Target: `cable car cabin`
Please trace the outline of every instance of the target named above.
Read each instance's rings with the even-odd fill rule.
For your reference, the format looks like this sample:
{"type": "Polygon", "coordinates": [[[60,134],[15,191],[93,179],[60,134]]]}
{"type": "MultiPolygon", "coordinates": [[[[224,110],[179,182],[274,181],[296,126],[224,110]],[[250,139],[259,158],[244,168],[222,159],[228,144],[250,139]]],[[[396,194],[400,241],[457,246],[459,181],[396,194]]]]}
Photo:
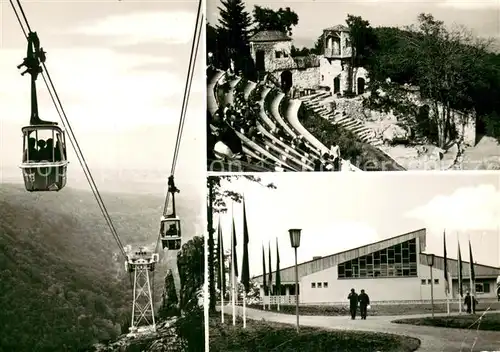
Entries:
{"type": "Polygon", "coordinates": [[[177,217],[162,217],[161,222],[160,233],[162,244],[163,249],[167,248],[169,250],[180,250],[181,246],[181,228],[180,219],[177,217]]]}
{"type": "Polygon", "coordinates": [[[66,173],[68,164],[66,151],[65,136],[64,131],[59,127],[55,125],[34,125],[22,127],[23,139],[23,157],[21,166],[26,190],[31,192],[36,191],[59,191],[66,185],[67,177],[66,173]]]}
{"type": "Polygon", "coordinates": [[[127,256],[127,260],[125,264],[126,271],[130,272],[134,272],[135,266],[138,265],[143,265],[147,266],[150,271],[154,271],[155,265],[159,260],[159,253],[152,253],[148,251],[142,250],[144,249],[139,249],[139,251],[134,252],[134,254],[127,256]]]}

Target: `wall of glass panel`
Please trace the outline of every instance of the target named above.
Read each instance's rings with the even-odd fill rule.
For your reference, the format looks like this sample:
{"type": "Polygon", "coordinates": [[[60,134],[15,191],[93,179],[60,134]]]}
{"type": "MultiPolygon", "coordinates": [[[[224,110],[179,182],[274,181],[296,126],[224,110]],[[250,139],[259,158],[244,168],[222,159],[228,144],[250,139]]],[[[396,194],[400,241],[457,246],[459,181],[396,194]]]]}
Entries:
{"type": "Polygon", "coordinates": [[[338,265],[338,278],[376,278],[399,277],[417,277],[417,259],[416,238],[412,240],[395,245],[367,255],[356,258],[338,265]]]}

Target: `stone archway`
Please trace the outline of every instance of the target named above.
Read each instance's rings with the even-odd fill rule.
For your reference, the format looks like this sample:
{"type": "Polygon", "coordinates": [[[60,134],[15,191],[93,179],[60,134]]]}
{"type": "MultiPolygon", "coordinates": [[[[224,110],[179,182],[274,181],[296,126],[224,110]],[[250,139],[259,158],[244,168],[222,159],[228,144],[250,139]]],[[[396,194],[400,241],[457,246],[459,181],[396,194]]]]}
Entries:
{"type": "Polygon", "coordinates": [[[341,93],[340,92],[340,76],[338,76],[334,78],[333,83],[333,94],[341,93]]]}
{"type": "Polygon", "coordinates": [[[291,71],[287,70],[281,73],[281,85],[282,89],[284,92],[288,92],[291,88],[293,85],[293,76],[291,71]]]}
{"type": "Polygon", "coordinates": [[[358,77],[357,80],[357,94],[359,95],[364,94],[365,90],[365,79],[362,77],[358,77]]]}

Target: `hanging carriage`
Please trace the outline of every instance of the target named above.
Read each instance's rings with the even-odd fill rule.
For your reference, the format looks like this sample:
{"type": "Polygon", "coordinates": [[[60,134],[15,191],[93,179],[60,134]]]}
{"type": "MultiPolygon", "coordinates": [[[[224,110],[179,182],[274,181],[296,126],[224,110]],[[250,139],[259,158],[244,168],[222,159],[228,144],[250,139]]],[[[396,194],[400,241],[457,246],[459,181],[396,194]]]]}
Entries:
{"type": "MultiPolygon", "coordinates": [[[[160,236],[162,243],[162,247],[163,249],[167,248],[169,250],[180,250],[182,242],[181,239],[181,223],[180,218],[176,214],[175,192],[176,193],[180,192],[176,187],[174,181],[174,177],[171,175],[168,180],[168,192],[172,199],[172,207],[171,211],[168,215],[166,210],[167,204],[166,204],[163,215],[160,222],[160,236]]],[[[168,201],[168,195],[167,197],[167,203],[168,201]]]]}
{"type": "Polygon", "coordinates": [[[20,74],[24,76],[27,72],[31,77],[31,108],[30,125],[22,128],[23,138],[23,156],[21,166],[24,182],[26,190],[31,192],[36,191],[59,191],[66,185],[67,160],[65,134],[63,130],[54,122],[41,120],[38,113],[38,107],[36,85],[36,80],[39,74],[43,72],[42,65],[45,61],[45,53],[40,46],[40,41],[35,31],[28,34],[28,41],[27,54],[22,63],[18,65],[18,69],[25,66],[25,70],[20,74]]]}
{"type": "Polygon", "coordinates": [[[160,234],[162,242],[163,249],[168,248],[168,250],[180,250],[181,246],[181,223],[179,217],[175,216],[168,217],[162,216],[160,228],[160,234]]]}
{"type": "Polygon", "coordinates": [[[23,138],[23,157],[21,166],[25,187],[27,191],[59,191],[66,185],[67,177],[66,173],[68,164],[66,152],[65,132],[57,125],[37,125],[27,126],[22,128],[23,138]]]}

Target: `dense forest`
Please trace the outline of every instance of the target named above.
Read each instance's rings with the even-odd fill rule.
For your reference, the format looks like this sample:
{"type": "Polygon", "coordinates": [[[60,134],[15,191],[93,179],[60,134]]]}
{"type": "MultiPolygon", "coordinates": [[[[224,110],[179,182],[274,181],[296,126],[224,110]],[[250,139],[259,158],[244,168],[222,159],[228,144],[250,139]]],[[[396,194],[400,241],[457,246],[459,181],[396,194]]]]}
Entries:
{"type": "MultiPolygon", "coordinates": [[[[373,27],[366,19],[349,14],[344,25],[349,28],[350,41],[354,54],[348,66],[351,77],[353,68],[362,66],[368,70],[370,82],[369,88],[372,94],[382,87],[388,94],[389,98],[382,99],[377,96],[366,102],[369,108],[380,110],[396,109],[403,115],[412,115],[422,133],[441,148],[456,138],[456,132],[460,126],[453,125],[450,112],[457,111],[463,114],[461,124],[469,124],[469,116],[476,114],[476,126],[478,135],[488,135],[500,140],[500,102],[497,97],[500,93],[500,54],[492,51],[493,41],[475,36],[469,29],[450,23],[445,23],[429,14],[415,14],[415,22],[405,27],[373,27]],[[401,102],[390,101],[393,95],[397,95],[404,84],[419,87],[422,98],[429,101],[429,111],[410,111],[415,107],[401,106],[401,102]]],[[[220,18],[218,24],[207,24],[207,51],[213,54],[209,59],[211,64],[223,70],[228,69],[230,60],[234,61],[236,71],[253,80],[257,77],[249,49],[249,37],[261,30],[277,30],[292,35],[293,27],[300,22],[299,16],[289,8],[275,10],[255,6],[251,14],[246,11],[244,0],[223,1],[219,9],[220,18]]],[[[323,54],[323,33],[319,33],[313,48],[292,48],[292,57],[323,54]]],[[[346,97],[352,96],[352,82],[345,93],[346,97]]]]}
{"type": "MultiPolygon", "coordinates": [[[[130,278],[125,274],[123,260],[91,193],[68,188],[58,193],[28,193],[19,185],[1,184],[0,193],[0,295],[2,331],[0,338],[0,351],[79,351],[98,341],[112,340],[123,332],[128,332],[131,299],[130,278]]],[[[164,198],[150,196],[114,194],[102,195],[124,245],[149,245],[155,242],[164,198]]],[[[178,213],[183,215],[183,234],[188,238],[193,236],[198,215],[179,196],[178,213]]],[[[175,254],[166,254],[157,271],[155,302],[160,302],[166,270],[174,264],[175,254]]]]}

